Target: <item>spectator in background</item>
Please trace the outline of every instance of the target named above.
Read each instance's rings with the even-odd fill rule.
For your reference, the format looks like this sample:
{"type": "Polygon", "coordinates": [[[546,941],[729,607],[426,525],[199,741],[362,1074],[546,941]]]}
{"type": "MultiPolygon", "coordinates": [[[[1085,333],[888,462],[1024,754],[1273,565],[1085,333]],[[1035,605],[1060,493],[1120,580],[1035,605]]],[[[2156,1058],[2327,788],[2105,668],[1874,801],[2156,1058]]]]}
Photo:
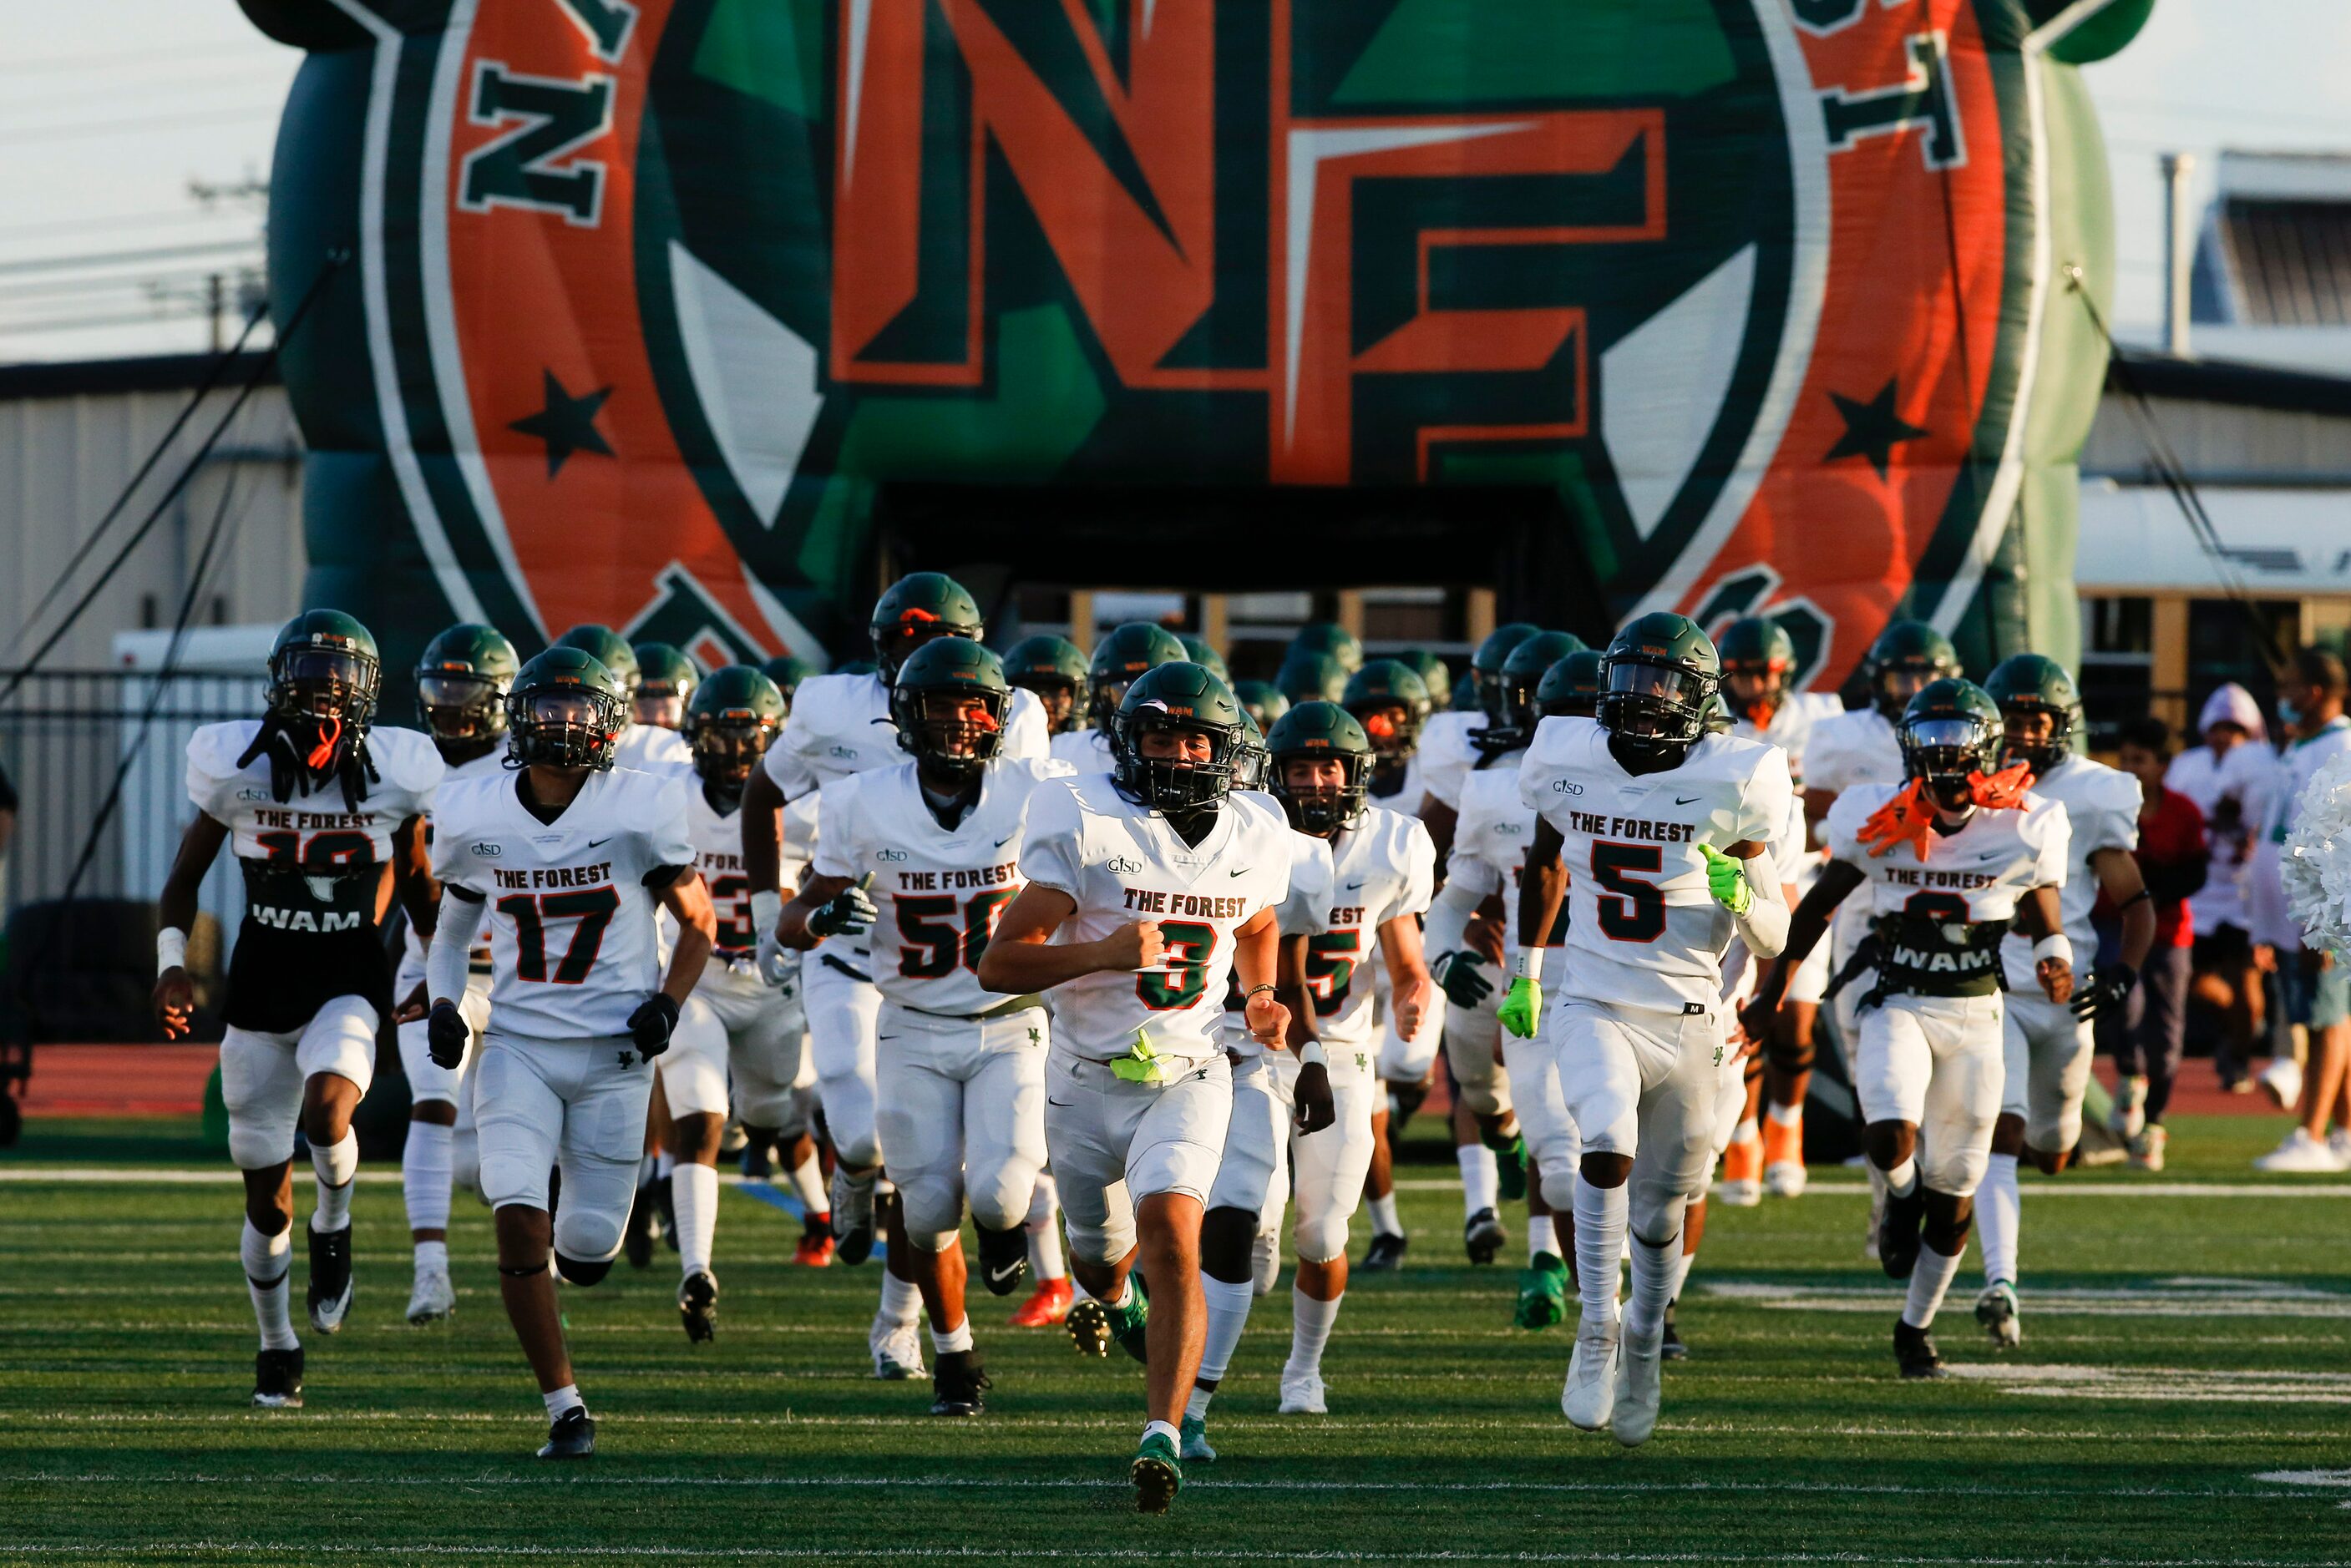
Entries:
{"type": "Polygon", "coordinates": [[[2342,660],[2322,649],[2307,648],[2298,653],[2279,691],[2279,717],[2297,736],[2283,754],[2278,780],[2248,864],[2246,898],[2257,962],[2265,957],[2279,977],[2289,1020],[2306,1027],[2308,1056],[2297,1101],[2299,1124],[2274,1151],[2253,1161],[2264,1171],[2324,1172],[2351,1169],[2351,1129],[2337,1119],[2346,1055],[2351,1055],[2351,966],[2336,965],[2324,950],[2305,948],[2289,910],[2280,872],[2282,847],[2295,821],[2303,792],[2320,766],[2351,747],[2351,721],[2344,717],[2346,674],[2342,660]]]}
{"type": "Polygon", "coordinates": [[[2116,1060],[2118,1082],[2108,1126],[2126,1144],[2133,1166],[2152,1171],[2163,1169],[2168,1134],[2162,1121],[2182,1056],[2193,935],[2186,900],[2205,884],[2208,869],[2204,817],[2193,799],[2164,784],[2172,735],[2165,721],[2151,717],[2125,724],[2120,734],[2119,766],[2138,780],[2142,794],[2136,858],[2157,912],[2157,937],[2121,1017],[2099,1023],[2112,1033],[2107,1044],[2116,1060]]]}
{"type": "Polygon", "coordinates": [[[2220,1085],[2232,1093],[2248,1092],[2253,1044],[2264,1033],[2265,992],[2262,972],[2255,965],[2243,881],[2252,837],[2269,805],[2277,767],[2260,707],[2245,688],[2231,682],[2215,691],[2205,703],[2197,726],[2206,743],[2179,753],[2165,772],[2164,784],[2191,799],[2203,815],[2209,860],[2207,877],[2189,903],[2193,931],[2193,998],[2220,1022],[2210,1043],[2220,1085]]]}

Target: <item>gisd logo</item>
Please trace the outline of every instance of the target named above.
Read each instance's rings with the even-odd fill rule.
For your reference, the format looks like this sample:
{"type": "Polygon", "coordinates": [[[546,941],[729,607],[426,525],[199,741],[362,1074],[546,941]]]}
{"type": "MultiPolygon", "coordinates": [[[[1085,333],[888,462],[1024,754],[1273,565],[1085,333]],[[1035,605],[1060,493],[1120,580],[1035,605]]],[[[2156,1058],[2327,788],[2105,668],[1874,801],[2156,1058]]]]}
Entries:
{"type": "Polygon", "coordinates": [[[376,26],[368,130],[349,182],[379,207],[360,236],[382,285],[368,329],[392,481],[435,576],[460,611],[548,629],[589,618],[729,655],[803,643],[860,577],[881,488],[893,482],[1543,486],[1617,607],[1679,607],[1708,622],[1766,607],[1790,622],[1807,666],[1844,665],[1900,599],[1948,624],[1965,611],[2014,516],[2029,462],[2064,457],[2063,421],[2034,405],[2053,370],[2037,347],[2056,291],[2050,151],[2086,121],[2044,47],[2101,5],[2028,0],[1646,0],[1639,5],[1449,0],[458,0],[437,36],[376,26]]]}

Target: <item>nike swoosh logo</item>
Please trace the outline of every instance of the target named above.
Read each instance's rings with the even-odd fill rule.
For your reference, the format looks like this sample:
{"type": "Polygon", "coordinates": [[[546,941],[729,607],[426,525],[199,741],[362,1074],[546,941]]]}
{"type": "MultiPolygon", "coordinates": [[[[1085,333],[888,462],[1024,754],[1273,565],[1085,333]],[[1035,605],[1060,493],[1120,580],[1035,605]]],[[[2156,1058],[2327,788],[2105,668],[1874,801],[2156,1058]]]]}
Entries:
{"type": "Polygon", "coordinates": [[[1345,884],[1347,891],[1359,890],[1364,886],[1364,882],[1361,879],[1345,884]]]}
{"type": "Polygon", "coordinates": [[[1049,1096],[1048,1105],[1059,1108],[1073,1108],[1073,1103],[1069,1103],[1051,1101],[1049,1096]]]}
{"type": "Polygon", "coordinates": [[[1001,847],[1015,835],[1008,834],[994,841],[994,847],[1001,847]]]}
{"type": "Polygon", "coordinates": [[[1695,803],[1703,797],[1676,797],[1677,805],[1683,805],[1695,803]]]}
{"type": "Polygon", "coordinates": [[[1229,877],[1236,877],[1248,874],[1248,868],[1238,869],[1228,872],[1229,877]]]}
{"type": "Polygon", "coordinates": [[[598,847],[610,841],[611,835],[605,837],[590,841],[585,847],[591,849],[598,847]]]}
{"type": "Polygon", "coordinates": [[[987,1272],[990,1283],[998,1283],[1014,1278],[1026,1268],[1026,1257],[1007,1266],[990,1268],[987,1272]]]}

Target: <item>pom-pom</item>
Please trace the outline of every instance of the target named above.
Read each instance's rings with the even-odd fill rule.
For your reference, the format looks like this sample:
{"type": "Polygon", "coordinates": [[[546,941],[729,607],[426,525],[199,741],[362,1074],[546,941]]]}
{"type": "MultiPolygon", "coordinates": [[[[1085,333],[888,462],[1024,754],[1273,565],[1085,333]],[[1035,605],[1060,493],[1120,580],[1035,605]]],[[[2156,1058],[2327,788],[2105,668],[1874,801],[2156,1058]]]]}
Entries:
{"type": "Polygon", "coordinates": [[[2307,943],[2334,952],[2340,961],[2351,961],[2351,753],[2341,753],[2322,765],[2300,796],[2294,826],[2282,848],[2281,862],[2283,887],[2291,915],[2306,935],[2307,943]]]}

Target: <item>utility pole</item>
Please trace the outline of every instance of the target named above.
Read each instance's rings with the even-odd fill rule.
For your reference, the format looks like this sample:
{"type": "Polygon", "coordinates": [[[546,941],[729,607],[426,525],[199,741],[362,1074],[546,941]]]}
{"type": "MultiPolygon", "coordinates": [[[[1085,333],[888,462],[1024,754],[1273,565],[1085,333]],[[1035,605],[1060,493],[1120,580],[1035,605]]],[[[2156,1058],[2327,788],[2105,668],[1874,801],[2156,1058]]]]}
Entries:
{"type": "Polygon", "coordinates": [[[2195,163],[2194,154],[2184,152],[2162,153],[2159,161],[2165,186],[2165,352],[2175,357],[2187,357],[2190,351],[2190,281],[2194,247],[2193,221],[2189,196],[2195,163]]]}

